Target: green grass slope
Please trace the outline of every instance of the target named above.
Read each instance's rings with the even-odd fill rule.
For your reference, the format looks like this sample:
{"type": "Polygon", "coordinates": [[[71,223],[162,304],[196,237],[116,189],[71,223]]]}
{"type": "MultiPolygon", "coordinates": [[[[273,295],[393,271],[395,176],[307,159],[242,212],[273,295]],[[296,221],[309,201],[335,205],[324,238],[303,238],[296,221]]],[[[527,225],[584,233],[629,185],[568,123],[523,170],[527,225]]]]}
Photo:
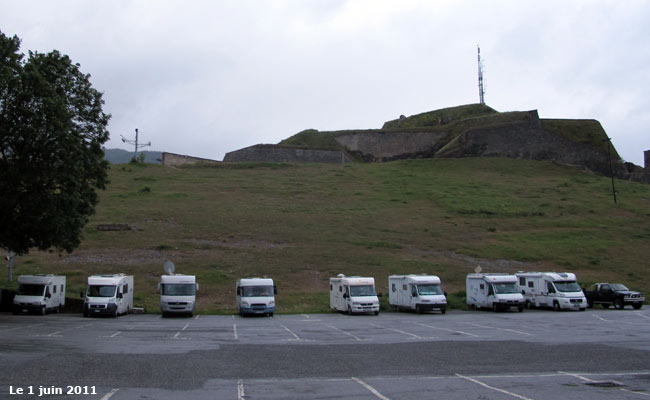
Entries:
{"type": "Polygon", "coordinates": [[[465,276],[480,264],[485,272],[514,272],[518,270],[553,270],[577,272],[582,284],[599,281],[618,281],[647,293],[650,285],[647,261],[650,257],[650,186],[624,181],[616,181],[619,204],[614,207],[609,179],[547,162],[492,158],[408,160],[386,163],[332,165],[314,164],[225,164],[208,167],[171,168],[153,165],[113,166],[110,173],[111,183],[102,195],[96,214],[85,230],[81,247],[70,255],[35,252],[16,260],[15,275],[33,273],[60,273],[68,276],[68,295],[77,296],[84,287],[87,274],[121,272],[135,275],[136,304],[158,312],[156,286],[166,258],[175,262],[179,273],[196,274],[201,286],[197,304],[200,312],[234,312],[234,287],[236,278],[248,276],[269,276],[275,278],[279,289],[277,301],[279,313],[328,311],[328,278],[337,274],[375,276],[379,292],[387,293],[387,276],[399,273],[425,273],[439,275],[454,304],[462,302],[465,276]],[[99,231],[97,224],[129,224],[131,231],[99,231]]]}

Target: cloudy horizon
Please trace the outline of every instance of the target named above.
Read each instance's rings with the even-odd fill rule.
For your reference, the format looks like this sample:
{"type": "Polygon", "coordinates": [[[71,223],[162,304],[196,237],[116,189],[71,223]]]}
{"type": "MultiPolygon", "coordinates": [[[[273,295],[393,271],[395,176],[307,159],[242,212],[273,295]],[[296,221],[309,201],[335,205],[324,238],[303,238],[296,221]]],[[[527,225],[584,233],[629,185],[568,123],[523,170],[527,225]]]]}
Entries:
{"type": "Polygon", "coordinates": [[[112,115],[106,147],[132,150],[132,146],[121,142],[121,135],[133,140],[138,127],[141,142],[152,142],[150,149],[221,160],[226,152],[261,143],[276,143],[304,129],[332,130],[380,128],[385,121],[442,108],[478,102],[476,46],[480,45],[485,67],[486,104],[498,111],[538,110],[541,118],[598,119],[623,159],[643,166],[643,150],[649,150],[650,28],[650,1],[579,1],[384,1],[380,0],[158,1],[5,0],[0,5],[0,29],[6,35],[22,39],[21,52],[59,50],[81,65],[82,72],[91,74],[93,87],[104,93],[104,111],[112,115]]]}

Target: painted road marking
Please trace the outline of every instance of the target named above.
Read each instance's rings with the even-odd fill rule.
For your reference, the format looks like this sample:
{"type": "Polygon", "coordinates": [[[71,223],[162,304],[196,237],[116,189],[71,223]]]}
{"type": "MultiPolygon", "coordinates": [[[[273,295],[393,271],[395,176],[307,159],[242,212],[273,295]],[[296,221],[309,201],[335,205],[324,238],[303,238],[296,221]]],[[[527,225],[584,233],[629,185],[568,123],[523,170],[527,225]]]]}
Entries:
{"type": "Polygon", "coordinates": [[[597,315],[593,314],[592,315],[592,316],[602,321],[608,322],[612,322],[611,320],[605,319],[597,315]]]}
{"type": "Polygon", "coordinates": [[[114,388],[100,399],[101,400],[107,400],[111,398],[116,392],[120,390],[119,388],[114,388]]]}
{"type": "Polygon", "coordinates": [[[522,400],[531,400],[533,399],[511,392],[492,386],[486,384],[476,379],[467,376],[461,375],[456,373],[455,375],[460,378],[473,382],[482,386],[508,395],[522,400]]]}
{"type": "Polygon", "coordinates": [[[92,325],[94,324],[90,323],[88,324],[87,324],[71,328],[62,330],[45,335],[36,335],[39,336],[55,337],[59,337],[62,335],[59,335],[60,333],[70,331],[76,329],[78,329],[92,325]]]}
{"type": "Polygon", "coordinates": [[[407,332],[392,328],[383,327],[375,324],[370,324],[372,325],[380,328],[389,330],[403,334],[413,337],[415,339],[437,339],[435,338],[426,338],[407,332]]]}
{"type": "Polygon", "coordinates": [[[435,329],[443,330],[448,331],[454,333],[459,333],[465,335],[476,337],[480,337],[479,336],[471,333],[463,332],[465,331],[454,330],[446,328],[436,327],[431,325],[419,323],[415,323],[418,325],[422,325],[421,326],[430,328],[435,329]]]}
{"type": "Polygon", "coordinates": [[[233,324],[233,329],[234,339],[237,340],[238,340],[237,324],[233,324]]]}
{"type": "Polygon", "coordinates": [[[240,378],[237,382],[237,388],[238,396],[238,400],[244,400],[245,398],[245,394],[243,380],[241,379],[240,378]]]}
{"type": "Polygon", "coordinates": [[[473,323],[465,322],[464,323],[466,324],[478,327],[490,329],[496,329],[498,330],[507,331],[523,335],[532,336],[532,334],[512,329],[496,327],[492,327],[473,323]]]}
{"type": "Polygon", "coordinates": [[[363,386],[380,399],[385,400],[390,400],[389,398],[383,395],[374,388],[365,382],[360,379],[355,377],[351,377],[351,379],[363,386]]]}
{"type": "Polygon", "coordinates": [[[39,324],[35,324],[26,326],[20,326],[12,328],[4,329],[5,330],[0,330],[0,332],[5,332],[22,328],[29,328],[41,325],[44,325],[44,323],[37,323],[39,324]]]}
{"type": "Polygon", "coordinates": [[[355,335],[340,329],[331,325],[325,325],[328,327],[335,330],[347,335],[358,341],[364,340],[355,335]]]}
{"type": "Polygon", "coordinates": [[[121,334],[123,332],[119,331],[110,336],[111,337],[115,337],[121,334]]]}
{"type": "Polygon", "coordinates": [[[179,339],[178,338],[182,333],[184,331],[188,328],[189,324],[188,322],[181,330],[182,331],[177,332],[174,336],[173,338],[175,339],[179,339]]]}
{"type": "Polygon", "coordinates": [[[292,340],[303,340],[291,330],[284,325],[282,324],[279,325],[283,328],[292,335],[293,335],[295,339],[289,339],[292,340]]]}

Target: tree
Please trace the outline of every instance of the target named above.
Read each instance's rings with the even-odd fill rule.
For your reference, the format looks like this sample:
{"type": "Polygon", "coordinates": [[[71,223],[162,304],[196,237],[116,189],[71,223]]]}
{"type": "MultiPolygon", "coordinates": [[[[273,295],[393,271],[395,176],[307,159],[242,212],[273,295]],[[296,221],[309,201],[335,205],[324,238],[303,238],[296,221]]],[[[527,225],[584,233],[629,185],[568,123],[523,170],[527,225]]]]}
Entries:
{"type": "Polygon", "coordinates": [[[80,244],[82,229],[93,212],[98,200],[96,189],[104,189],[107,182],[108,163],[104,159],[103,145],[109,137],[107,125],[111,115],[104,114],[102,94],[91,86],[88,75],[81,73],[79,64],[73,64],[69,57],[55,50],[46,54],[30,51],[26,61],[20,51],[20,39],[7,37],[0,30],[0,247],[25,255],[31,248],[64,250],[70,252],[80,244]]]}

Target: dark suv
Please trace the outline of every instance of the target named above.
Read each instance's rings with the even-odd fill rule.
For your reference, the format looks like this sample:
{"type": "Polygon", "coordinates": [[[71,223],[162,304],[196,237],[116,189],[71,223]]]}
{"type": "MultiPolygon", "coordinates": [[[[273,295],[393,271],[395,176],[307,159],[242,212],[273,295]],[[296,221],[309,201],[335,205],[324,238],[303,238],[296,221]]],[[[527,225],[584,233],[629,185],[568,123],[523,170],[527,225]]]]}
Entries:
{"type": "Polygon", "coordinates": [[[629,290],[625,285],[619,284],[601,283],[597,283],[584,290],[588,305],[591,309],[595,304],[601,304],[603,308],[607,308],[613,304],[615,308],[622,309],[627,305],[631,305],[636,309],[640,309],[644,303],[645,299],[642,293],[629,290]]]}

